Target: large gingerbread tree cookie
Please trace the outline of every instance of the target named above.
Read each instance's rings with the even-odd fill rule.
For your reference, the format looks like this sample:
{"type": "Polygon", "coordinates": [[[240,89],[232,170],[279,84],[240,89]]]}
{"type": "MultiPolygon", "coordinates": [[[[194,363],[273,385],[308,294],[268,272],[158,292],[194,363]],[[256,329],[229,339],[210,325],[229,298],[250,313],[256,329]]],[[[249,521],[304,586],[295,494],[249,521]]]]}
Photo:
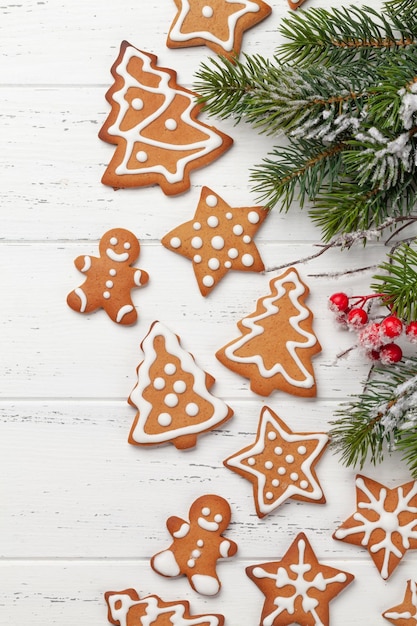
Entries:
{"type": "Polygon", "coordinates": [[[111,70],[115,84],[107,91],[106,98],[112,108],[99,133],[101,139],[117,147],[102,179],[103,184],[116,188],[139,187],[158,184],[167,196],[181,193],[190,188],[190,172],[211,162],[225,152],[232,144],[231,138],[197,119],[202,107],[197,102],[197,94],[178,85],[175,71],[157,66],[157,56],[141,51],[124,41],[121,46],[119,55],[111,70]]]}
{"type": "Polygon", "coordinates": [[[312,397],[316,395],[316,383],[311,358],[322,350],[312,327],[313,315],[304,302],[310,290],[301,280],[295,268],[289,268],[286,272],[270,281],[271,293],[258,300],[256,311],[237,323],[242,336],[223,347],[215,354],[221,363],[233,371],[249,379],[251,390],[263,396],[269,396],[275,389],[303,397],[312,397]]]}
{"type": "Polygon", "coordinates": [[[211,394],[209,390],[216,381],[211,375],[203,371],[196,363],[194,357],[181,346],[179,337],[157,320],[152,325],[141,345],[144,355],[144,359],[137,368],[138,381],[130,395],[129,402],[137,411],[129,437],[129,442],[134,445],[149,446],[162,444],[170,442],[179,449],[191,448],[196,445],[198,435],[220,426],[233,415],[233,411],[220,399],[211,394]]]}

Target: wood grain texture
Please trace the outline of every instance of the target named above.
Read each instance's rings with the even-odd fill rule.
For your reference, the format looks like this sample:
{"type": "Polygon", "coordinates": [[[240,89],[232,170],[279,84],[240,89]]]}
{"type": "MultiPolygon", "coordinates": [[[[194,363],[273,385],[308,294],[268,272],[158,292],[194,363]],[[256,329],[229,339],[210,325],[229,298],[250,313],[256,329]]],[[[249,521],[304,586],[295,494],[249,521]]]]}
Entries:
{"type": "MultiPolygon", "coordinates": [[[[269,406],[296,431],[327,430],[337,408],[351,394],[359,392],[369,366],[357,349],[341,360],[336,356],[354,343],[354,336],[335,327],[325,302],[331,292],[344,288],[350,293],[368,291],[372,268],[339,280],[327,278],[326,273],[375,266],[387,252],[379,243],[345,252],[334,250],[297,269],[312,291],[307,303],[315,314],[315,330],[324,350],[314,360],[319,397],[306,401],[276,393],[265,399],[250,392],[248,381],[233,374],[215,359],[215,351],[237,335],[237,321],[254,310],[257,299],[265,295],[276,268],[318,252],[319,233],[296,204],[287,215],[273,210],[255,238],[268,271],[260,275],[230,272],[206,300],[200,296],[190,262],[161,247],[160,237],[193,215],[203,184],[211,187],[233,206],[257,205],[249,183],[249,170],[269,152],[277,139],[257,135],[250,127],[227,121],[209,121],[234,138],[234,147],[218,161],[193,173],[191,191],[176,198],[166,198],[159,188],[113,191],[99,182],[113,150],[96,136],[109,110],[104,95],[110,83],[110,69],[122,39],[158,56],[162,64],[177,69],[180,81],[190,88],[197,66],[209,56],[204,48],[168,50],[164,41],[175,7],[171,0],[105,2],[73,0],[24,1],[0,6],[0,173],[0,270],[0,626],[29,623],[33,626],[78,624],[100,626],[107,624],[104,591],[135,587],[141,595],[157,594],[167,600],[189,599],[193,612],[224,612],[227,626],[257,625],[264,599],[244,573],[245,566],[282,556],[297,532],[306,531],[320,560],[355,574],[355,582],[331,604],[331,625],[384,624],[381,612],[402,600],[406,580],[415,577],[417,553],[409,552],[388,583],[380,578],[366,551],[332,540],[332,532],[355,509],[354,469],[346,469],[331,451],[326,452],[316,469],[328,502],[324,505],[288,501],[261,521],[255,514],[250,483],[223,467],[224,458],[254,441],[261,407],[269,406]],[[216,380],[213,392],[233,407],[234,417],[222,427],[200,437],[196,448],[182,453],[170,445],[147,449],[133,447],[126,442],[135,411],[126,401],[136,381],[136,367],[143,357],[139,344],[156,318],[182,337],[182,344],[216,380]],[[223,587],[218,597],[207,599],[192,592],[185,580],[167,580],[151,571],[148,559],[171,540],[164,524],[169,515],[186,516],[191,501],[206,492],[220,493],[230,501],[233,520],[226,534],[239,544],[238,556],[218,565],[223,587]],[[100,236],[111,227],[129,228],[143,244],[137,265],[150,273],[149,285],[132,293],[140,321],[130,329],[114,325],[102,311],[85,317],[67,308],[65,295],[84,280],[72,262],[79,254],[96,254],[100,236]]],[[[286,0],[274,0],[272,16],[244,35],[243,51],[271,56],[281,39],[276,29],[289,10],[286,0]]],[[[410,479],[406,468],[395,453],[378,468],[368,465],[362,471],[392,487],[410,479]]],[[[337,0],[307,0],[306,6],[340,6],[337,0]]]]}

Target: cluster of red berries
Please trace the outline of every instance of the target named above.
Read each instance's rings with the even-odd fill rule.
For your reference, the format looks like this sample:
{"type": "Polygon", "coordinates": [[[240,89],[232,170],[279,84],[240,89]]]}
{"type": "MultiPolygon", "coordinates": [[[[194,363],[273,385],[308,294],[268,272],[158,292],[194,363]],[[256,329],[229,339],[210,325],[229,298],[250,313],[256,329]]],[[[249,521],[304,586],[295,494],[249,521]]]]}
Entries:
{"type": "Polygon", "coordinates": [[[371,299],[380,299],[383,303],[384,294],[372,294],[364,296],[349,296],[341,291],[330,296],[329,301],[329,308],[335,313],[337,322],[345,328],[358,332],[359,345],[363,347],[368,357],[374,361],[379,361],[386,365],[397,363],[402,359],[403,353],[401,347],[393,341],[403,335],[412,342],[417,343],[417,320],[406,324],[397,316],[391,313],[380,321],[370,320],[368,313],[364,307],[371,299]]]}

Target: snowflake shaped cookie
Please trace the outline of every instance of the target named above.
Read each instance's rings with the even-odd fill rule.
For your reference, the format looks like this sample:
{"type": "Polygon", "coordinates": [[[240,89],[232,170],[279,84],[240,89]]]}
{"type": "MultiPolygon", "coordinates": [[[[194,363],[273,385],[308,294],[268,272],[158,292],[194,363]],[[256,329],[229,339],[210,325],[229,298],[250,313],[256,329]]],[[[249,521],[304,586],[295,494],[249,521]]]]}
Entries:
{"type": "Polygon", "coordinates": [[[253,237],[267,216],[267,211],[261,207],[249,207],[231,208],[222,198],[207,187],[203,187],[195,214],[193,219],[175,228],[162,238],[162,244],[168,249],[192,260],[194,271],[200,291],[203,296],[207,296],[229,270],[260,272],[264,270],[264,265],[254,242],[253,237]]]}
{"type": "Polygon", "coordinates": [[[218,614],[190,615],[188,601],[166,602],[154,595],[141,599],[133,588],[118,592],[105,592],[105,598],[108,608],[108,621],[115,626],[165,626],[169,623],[173,626],[224,626],[224,617],[218,614]]]}
{"type": "Polygon", "coordinates": [[[286,553],[280,561],[251,566],[246,569],[246,573],[265,595],[265,599],[260,622],[261,626],[285,626],[295,623],[301,626],[329,626],[329,603],[336,596],[355,578],[352,574],[321,564],[318,560],[305,534],[300,532],[286,553]]]}
{"type": "Polygon", "coordinates": [[[329,441],[327,434],[323,433],[294,433],[269,407],[263,407],[261,414],[256,439],[254,443],[226,459],[224,465],[252,482],[257,515],[262,518],[280,505],[289,498],[320,503],[325,503],[325,497],[316,477],[314,467],[322,455],[329,441]]]}
{"type": "Polygon", "coordinates": [[[417,582],[408,579],[403,602],[387,610],[383,613],[383,617],[396,626],[417,626],[417,582]]]}
{"type": "Polygon", "coordinates": [[[391,490],[379,483],[367,477],[359,475],[355,479],[357,503],[357,510],[333,534],[333,538],[349,543],[365,547],[371,556],[383,579],[388,579],[403,557],[407,550],[417,548],[417,481],[411,481],[391,490]]]}
{"type": "Polygon", "coordinates": [[[174,0],[178,10],[168,34],[167,43],[168,48],[177,48],[206,45],[216,53],[225,56],[238,55],[240,51],[244,32],[270,15],[272,10],[270,6],[261,0],[174,0]]]}

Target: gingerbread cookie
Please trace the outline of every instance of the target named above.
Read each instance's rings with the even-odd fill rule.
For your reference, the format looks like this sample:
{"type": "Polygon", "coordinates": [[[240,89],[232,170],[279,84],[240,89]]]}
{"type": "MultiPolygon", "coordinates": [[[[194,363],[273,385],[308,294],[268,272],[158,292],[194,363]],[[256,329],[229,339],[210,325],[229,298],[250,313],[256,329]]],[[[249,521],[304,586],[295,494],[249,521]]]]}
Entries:
{"type": "Polygon", "coordinates": [[[141,345],[144,355],[144,359],[137,368],[138,381],[129,398],[129,403],[138,409],[129,437],[129,443],[136,445],[149,446],[170,442],[180,450],[196,446],[197,436],[221,425],[233,415],[233,411],[221,400],[212,395],[209,391],[216,380],[198,367],[192,355],[181,347],[179,337],[157,320],[151,326],[141,345]]]}
{"type": "Polygon", "coordinates": [[[305,1],[306,0],[288,0],[288,4],[291,9],[294,10],[295,10],[301,6],[305,1]]]}
{"type": "Polygon", "coordinates": [[[381,615],[395,626],[417,626],[417,582],[410,580],[407,581],[406,589],[403,601],[398,605],[386,610],[386,611],[381,615]]]}
{"type": "Polygon", "coordinates": [[[121,44],[120,53],[111,70],[115,82],[107,93],[106,98],[112,108],[99,134],[100,139],[117,146],[102,179],[103,184],[116,188],[139,187],[158,184],[166,195],[180,194],[190,188],[190,172],[195,169],[207,165],[226,151],[233,144],[231,138],[197,119],[202,107],[196,100],[197,94],[177,85],[175,71],[157,66],[157,56],[141,51],[125,41],[121,44]]]}
{"type": "Polygon", "coordinates": [[[232,455],[223,462],[226,467],[252,482],[255,506],[258,517],[262,518],[280,505],[289,498],[297,500],[324,503],[325,497],[317,479],[314,467],[322,455],[329,441],[329,437],[324,433],[294,433],[269,407],[263,407],[260,418],[256,440],[253,444],[232,455]]]}
{"type": "Polygon", "coordinates": [[[272,10],[270,6],[261,0],[174,0],[178,10],[167,37],[167,47],[172,48],[180,48],[194,46],[206,45],[217,54],[229,57],[238,56],[241,48],[243,33],[270,15],[272,10]]]}
{"type": "Polygon", "coordinates": [[[302,626],[329,626],[329,604],[355,577],[351,574],[323,564],[319,562],[305,534],[300,532],[281,560],[252,566],[246,568],[247,575],[259,588],[265,596],[265,600],[260,621],[261,626],[287,626],[291,624],[298,624],[302,626]]]}
{"type": "Polygon", "coordinates": [[[82,313],[90,313],[102,308],[114,322],[124,325],[133,324],[137,319],[137,312],[132,302],[130,293],[132,289],[145,285],[149,279],[149,273],[131,266],[139,256],[140,248],[139,240],[129,231],[121,228],[116,228],[108,231],[103,235],[99,243],[99,257],[85,256],[80,256],[75,259],[74,263],[78,270],[86,275],[86,281],[67,296],[67,303],[73,310],[82,313]]]}
{"type": "Polygon", "coordinates": [[[357,511],[345,521],[333,534],[333,538],[355,545],[365,547],[372,558],[383,579],[388,579],[403,558],[407,550],[417,548],[417,481],[411,481],[391,490],[380,483],[359,474],[355,480],[357,504],[357,511]]]}
{"type": "Polygon", "coordinates": [[[211,494],[198,497],[190,507],[188,521],[175,516],[168,518],[166,524],[173,541],[169,548],[158,553],[151,558],[151,566],[155,572],[167,577],[186,576],[192,588],[200,594],[211,596],[219,592],[221,584],[216,571],[216,564],[219,559],[234,556],[237,551],[237,545],[234,541],[223,538],[223,533],[228,527],[231,517],[231,510],[227,501],[220,496],[211,494]]]}
{"type": "Polygon", "coordinates": [[[267,211],[261,207],[231,208],[222,198],[207,187],[203,187],[201,193],[198,205],[193,219],[175,228],[162,238],[162,243],[166,248],[192,260],[193,268],[202,296],[207,296],[229,270],[261,272],[265,269],[253,239],[255,234],[267,215],[267,211]]]}
{"type": "Polygon", "coordinates": [[[242,336],[226,345],[217,352],[216,356],[226,367],[250,380],[250,386],[252,391],[266,397],[276,390],[303,397],[312,397],[316,395],[316,386],[311,357],[321,351],[321,347],[312,328],[313,315],[304,302],[309,292],[308,287],[301,281],[295,268],[290,268],[286,272],[270,281],[270,294],[258,300],[256,311],[237,323],[242,336]]]}
{"type": "Polygon", "coordinates": [[[157,626],[200,626],[224,626],[224,616],[219,614],[191,615],[189,601],[166,602],[156,595],[152,595],[141,599],[133,588],[118,592],[105,592],[105,598],[108,608],[108,621],[115,626],[157,626]]]}

